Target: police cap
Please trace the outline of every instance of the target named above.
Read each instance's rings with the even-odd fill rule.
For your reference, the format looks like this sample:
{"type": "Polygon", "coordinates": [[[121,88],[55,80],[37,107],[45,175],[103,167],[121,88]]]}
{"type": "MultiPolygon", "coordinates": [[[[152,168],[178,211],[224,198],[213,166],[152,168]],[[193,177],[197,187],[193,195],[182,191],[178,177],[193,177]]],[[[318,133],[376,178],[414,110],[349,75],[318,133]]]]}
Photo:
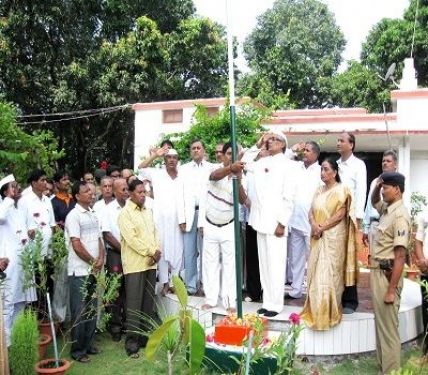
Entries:
{"type": "Polygon", "coordinates": [[[385,185],[399,186],[401,192],[404,192],[405,180],[405,176],[397,172],[384,172],[380,177],[385,185]]]}

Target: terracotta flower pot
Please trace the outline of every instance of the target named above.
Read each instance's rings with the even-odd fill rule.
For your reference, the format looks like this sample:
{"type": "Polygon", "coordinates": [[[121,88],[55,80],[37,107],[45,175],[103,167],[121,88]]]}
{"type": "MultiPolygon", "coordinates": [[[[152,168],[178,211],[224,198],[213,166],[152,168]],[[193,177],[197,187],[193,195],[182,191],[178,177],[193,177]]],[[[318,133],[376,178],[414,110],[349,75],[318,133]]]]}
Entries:
{"type": "Polygon", "coordinates": [[[64,374],[70,367],[72,363],[64,359],[60,359],[59,362],[60,362],[60,366],[59,367],[55,367],[55,359],[49,358],[51,359],[45,359],[40,361],[35,365],[35,369],[36,373],[40,375],[41,374],[60,375],[64,374]]]}
{"type": "MultiPolygon", "coordinates": [[[[39,324],[39,333],[41,334],[45,334],[51,336],[52,336],[51,328],[50,325],[50,321],[40,320],[38,324],[39,324]]],[[[60,323],[58,322],[54,322],[55,329],[55,333],[57,333],[60,326],[60,323]]]]}
{"type": "Polygon", "coordinates": [[[52,339],[51,335],[44,334],[40,334],[39,339],[39,359],[43,359],[46,353],[47,347],[52,340],[52,339]]]}

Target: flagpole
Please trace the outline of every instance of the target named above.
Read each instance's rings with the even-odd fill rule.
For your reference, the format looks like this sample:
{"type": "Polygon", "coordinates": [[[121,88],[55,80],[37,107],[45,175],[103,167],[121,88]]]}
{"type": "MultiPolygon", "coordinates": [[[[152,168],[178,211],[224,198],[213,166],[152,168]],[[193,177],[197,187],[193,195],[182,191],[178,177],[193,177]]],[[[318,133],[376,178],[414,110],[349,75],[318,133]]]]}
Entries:
{"type": "MultiPolygon", "coordinates": [[[[227,32],[228,60],[229,97],[230,113],[230,126],[232,149],[232,162],[237,161],[236,119],[235,100],[234,68],[233,47],[233,38],[231,28],[231,0],[226,0],[227,32]]],[[[235,177],[232,179],[233,183],[234,220],[235,253],[236,275],[237,310],[238,317],[242,319],[242,270],[241,235],[241,230],[239,216],[239,180],[235,177]]]]}

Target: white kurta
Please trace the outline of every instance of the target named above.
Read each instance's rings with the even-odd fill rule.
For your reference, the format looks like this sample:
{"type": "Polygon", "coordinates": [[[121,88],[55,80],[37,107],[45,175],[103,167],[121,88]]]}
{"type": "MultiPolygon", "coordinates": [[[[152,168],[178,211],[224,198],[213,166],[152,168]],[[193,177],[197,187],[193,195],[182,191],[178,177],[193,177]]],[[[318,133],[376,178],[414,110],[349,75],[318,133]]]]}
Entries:
{"type": "Polygon", "coordinates": [[[49,248],[52,235],[52,228],[56,226],[51,200],[47,197],[43,195],[41,199],[31,190],[20,199],[18,203],[18,209],[24,221],[27,231],[32,230],[40,230],[43,236],[42,251],[42,255],[45,256],[51,253],[50,246],[49,248]]]}
{"type": "Polygon", "coordinates": [[[178,274],[182,268],[183,254],[183,235],[179,227],[177,209],[179,177],[172,179],[165,169],[147,168],[141,170],[141,176],[146,179],[151,180],[154,194],[153,207],[153,215],[156,227],[158,231],[161,245],[162,257],[159,266],[159,280],[162,284],[168,282],[168,269],[170,269],[172,274],[178,274]]]}
{"type": "Polygon", "coordinates": [[[20,256],[22,250],[27,242],[27,231],[21,216],[14,204],[14,200],[7,197],[0,204],[0,258],[8,257],[9,263],[5,271],[6,277],[2,284],[1,297],[3,300],[3,312],[7,345],[10,346],[10,335],[13,323],[21,310],[25,307],[25,303],[36,300],[36,295],[34,287],[28,289],[24,292],[22,278],[23,274],[21,265],[20,256]]]}
{"type": "Polygon", "coordinates": [[[20,258],[21,253],[28,240],[25,224],[22,220],[22,216],[14,204],[14,201],[10,198],[5,198],[0,205],[0,257],[5,257],[9,258],[9,263],[6,272],[7,277],[5,281],[6,287],[9,291],[12,303],[29,302],[36,300],[35,290],[32,288],[24,292],[22,288],[22,277],[23,273],[20,258]]]}
{"type": "Polygon", "coordinates": [[[294,204],[297,188],[300,178],[297,162],[289,160],[283,153],[272,156],[268,156],[248,165],[248,172],[253,174],[254,189],[249,189],[251,205],[249,223],[257,232],[257,239],[259,259],[260,279],[263,292],[263,309],[279,313],[283,310],[284,286],[286,274],[287,240],[288,227],[294,204]],[[284,226],[284,236],[277,238],[274,234],[279,222],[284,226]]]}

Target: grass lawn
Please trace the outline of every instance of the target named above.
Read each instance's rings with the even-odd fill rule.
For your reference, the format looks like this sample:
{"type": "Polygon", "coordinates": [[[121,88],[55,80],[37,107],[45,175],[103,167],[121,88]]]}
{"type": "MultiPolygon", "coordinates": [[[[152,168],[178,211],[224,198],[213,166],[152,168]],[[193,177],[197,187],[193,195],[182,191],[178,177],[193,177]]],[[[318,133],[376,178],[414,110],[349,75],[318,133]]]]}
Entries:
{"type": "MultiPolygon", "coordinates": [[[[124,349],[124,338],[118,343],[111,341],[109,333],[97,334],[96,345],[103,353],[95,356],[91,356],[92,361],[88,364],[82,364],[74,361],[67,375],[121,375],[123,374],[130,375],[134,374],[167,375],[166,357],[159,353],[159,358],[153,363],[146,360],[142,351],[139,359],[132,359],[127,356],[124,349]]],[[[358,359],[342,359],[328,360],[324,358],[322,362],[312,359],[307,360],[298,357],[296,361],[296,373],[302,375],[335,374],[333,375],[369,374],[377,375],[377,371],[375,357],[375,353],[360,356],[358,359]]],[[[402,365],[404,369],[411,370],[407,375],[428,374],[428,364],[420,366],[420,351],[416,344],[403,346],[402,357],[402,365]]],[[[174,375],[188,374],[186,366],[182,357],[177,357],[174,370],[174,375]]],[[[52,344],[48,351],[48,356],[53,356],[52,344]]],[[[64,354],[69,360],[68,349],[66,349],[64,354]]],[[[209,374],[205,370],[203,374],[209,374]]]]}

